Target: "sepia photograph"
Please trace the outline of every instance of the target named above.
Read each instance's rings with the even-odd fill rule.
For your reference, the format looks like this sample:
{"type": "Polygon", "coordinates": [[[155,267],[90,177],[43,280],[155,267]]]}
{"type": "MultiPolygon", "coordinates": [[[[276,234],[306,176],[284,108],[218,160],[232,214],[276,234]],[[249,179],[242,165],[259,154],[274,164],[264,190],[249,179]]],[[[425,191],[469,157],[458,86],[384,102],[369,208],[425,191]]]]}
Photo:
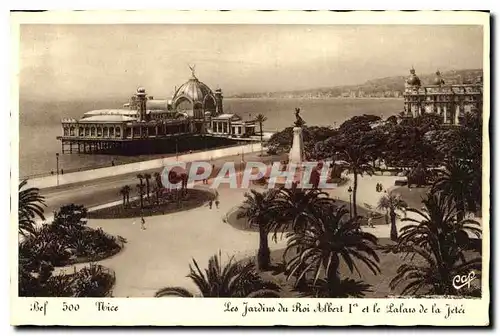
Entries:
{"type": "MultiPolygon", "coordinates": [[[[248,22],[170,21],[117,22],[91,21],[92,13],[80,13],[76,21],[52,20],[48,13],[35,13],[40,21],[18,16],[13,41],[18,46],[14,122],[18,131],[12,164],[11,227],[15,232],[17,253],[11,276],[14,297],[30,300],[26,310],[47,313],[56,298],[88,298],[97,312],[119,311],[116,299],[149,299],[159,308],[181,298],[224,298],[215,310],[240,317],[277,312],[351,313],[352,305],[336,299],[353,299],[359,307],[372,298],[381,303],[385,324],[398,324],[393,316],[426,312],[420,300],[449,323],[467,324],[463,316],[474,312],[462,305],[472,302],[485,305],[486,322],[489,302],[489,94],[489,14],[477,12],[446,13],[442,20],[428,20],[419,11],[384,24],[382,13],[374,13],[374,24],[345,12],[345,21],[314,20],[304,12],[305,21],[248,22]],[[436,308],[442,298],[457,303],[436,308]]],[[[79,300],[65,301],[63,310],[80,310],[79,300]]],[[[197,301],[182,300],[193,307],[197,301]]]]}

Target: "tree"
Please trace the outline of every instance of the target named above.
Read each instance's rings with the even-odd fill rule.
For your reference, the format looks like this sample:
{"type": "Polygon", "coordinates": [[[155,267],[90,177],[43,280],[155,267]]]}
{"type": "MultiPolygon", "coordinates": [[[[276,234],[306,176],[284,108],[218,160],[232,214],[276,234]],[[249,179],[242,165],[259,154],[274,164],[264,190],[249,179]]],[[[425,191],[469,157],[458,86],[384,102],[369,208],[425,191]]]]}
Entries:
{"type": "Polygon", "coordinates": [[[279,293],[280,287],[274,283],[262,279],[255,271],[255,266],[253,262],[248,262],[245,264],[234,262],[233,256],[226,265],[222,267],[221,260],[221,254],[219,251],[219,255],[213,255],[209,260],[207,269],[203,273],[198,265],[197,261],[193,259],[193,266],[189,265],[190,271],[188,276],[195,284],[199,292],[198,295],[182,287],[165,287],[156,292],[156,297],[174,296],[187,297],[193,297],[197,296],[206,297],[235,297],[239,298],[250,297],[279,297],[279,293]]]}
{"type": "Polygon", "coordinates": [[[260,135],[261,151],[261,155],[262,157],[263,143],[263,124],[266,120],[267,122],[267,117],[266,117],[262,114],[258,114],[255,119],[259,124],[260,130],[260,135]]]}
{"type": "Polygon", "coordinates": [[[481,258],[474,258],[467,260],[464,252],[471,247],[471,235],[480,238],[481,230],[478,223],[472,220],[456,221],[456,214],[457,210],[453,201],[441,193],[429,193],[422,203],[425,207],[421,210],[411,208],[406,210],[421,217],[417,219],[407,217],[402,220],[410,223],[402,228],[398,243],[391,251],[397,253],[403,253],[406,257],[410,256],[410,263],[405,263],[399,267],[397,274],[390,283],[392,289],[403,283],[407,284],[402,290],[403,295],[429,294],[440,295],[456,295],[457,291],[453,286],[453,276],[467,274],[471,271],[481,271],[481,258]],[[424,265],[414,262],[414,257],[419,257],[424,261],[424,265]]]}
{"type": "Polygon", "coordinates": [[[147,173],[143,175],[146,183],[146,196],[148,200],[149,203],[150,201],[150,181],[152,177],[151,174],[147,173]]]}
{"type": "Polygon", "coordinates": [[[136,186],[137,188],[140,200],[140,204],[141,210],[144,207],[143,200],[145,185],[143,184],[137,184],[136,186]]]}
{"type": "Polygon", "coordinates": [[[144,179],[144,175],[142,174],[137,174],[136,176],[139,180],[141,185],[142,184],[143,184],[144,179]]]}
{"type": "Polygon", "coordinates": [[[268,270],[270,263],[270,253],[268,241],[268,236],[277,215],[273,210],[273,205],[276,195],[276,191],[272,189],[261,193],[252,189],[249,193],[245,193],[245,199],[240,208],[237,218],[247,218],[249,224],[258,227],[259,231],[259,248],[257,258],[257,263],[260,270],[268,270]]]}
{"type": "Polygon", "coordinates": [[[291,233],[284,255],[286,256],[291,250],[298,248],[301,252],[292,257],[287,264],[288,279],[293,275],[297,275],[297,281],[305,277],[309,271],[315,275],[311,285],[315,286],[322,272],[325,278],[323,292],[326,290],[328,297],[346,297],[339,272],[340,261],[344,260],[352,274],[355,270],[361,276],[355,260],[362,262],[375,274],[381,271],[378,266],[379,258],[375,251],[377,240],[375,236],[369,233],[359,231],[358,218],[344,220],[344,216],[349,212],[342,207],[338,209],[330,209],[319,216],[309,216],[309,224],[305,230],[291,233]]]}
{"type": "Polygon", "coordinates": [[[389,193],[384,195],[379,199],[377,207],[379,209],[384,210],[389,212],[391,223],[391,230],[390,234],[391,240],[396,241],[398,236],[398,231],[396,225],[396,217],[399,215],[395,212],[399,210],[404,212],[408,206],[406,202],[402,200],[401,195],[391,192],[389,193]]]}
{"type": "Polygon", "coordinates": [[[23,180],[19,185],[18,189],[19,191],[18,214],[19,227],[18,228],[20,234],[24,236],[31,234],[35,231],[35,218],[38,217],[42,220],[45,220],[44,213],[44,207],[46,207],[45,198],[39,194],[39,188],[25,188],[27,184],[27,180],[23,180]]]}
{"type": "Polygon", "coordinates": [[[330,158],[335,157],[336,159],[345,161],[344,167],[354,174],[353,197],[353,215],[357,218],[357,197],[358,177],[366,173],[370,175],[375,171],[370,164],[380,155],[380,134],[373,128],[373,124],[380,121],[380,117],[369,115],[355,116],[341,124],[338,131],[335,135],[322,142],[319,147],[316,157],[318,159],[330,158]]]}
{"type": "Polygon", "coordinates": [[[481,196],[477,195],[478,191],[474,184],[474,169],[467,162],[455,160],[449,160],[446,165],[446,169],[441,176],[434,183],[432,187],[433,192],[442,191],[444,195],[450,197],[455,203],[457,210],[458,222],[465,218],[465,209],[476,209],[476,199],[481,196]]]}
{"type": "Polygon", "coordinates": [[[275,208],[278,221],[281,225],[277,228],[283,232],[291,230],[297,232],[305,230],[309,216],[313,216],[321,214],[326,209],[335,206],[335,200],[329,197],[328,193],[324,192],[319,189],[301,189],[297,187],[297,184],[293,184],[292,188],[280,187],[278,196],[275,200],[275,208]]]}
{"type": "Polygon", "coordinates": [[[129,201],[129,197],[131,189],[128,185],[126,185],[120,189],[120,194],[122,195],[123,199],[123,206],[125,207],[130,205],[129,201]]]}

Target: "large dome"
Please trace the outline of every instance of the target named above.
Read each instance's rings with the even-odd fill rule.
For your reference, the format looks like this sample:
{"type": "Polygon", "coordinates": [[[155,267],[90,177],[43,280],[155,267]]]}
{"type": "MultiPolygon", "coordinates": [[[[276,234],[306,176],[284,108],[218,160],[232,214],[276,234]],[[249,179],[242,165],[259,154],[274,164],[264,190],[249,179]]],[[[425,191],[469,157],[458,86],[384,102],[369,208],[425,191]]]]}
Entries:
{"type": "Polygon", "coordinates": [[[213,98],[213,93],[211,89],[205,84],[197,79],[198,78],[193,77],[187,81],[187,82],[180,86],[178,90],[176,91],[172,100],[174,104],[178,99],[182,98],[186,98],[191,101],[192,104],[199,103],[203,103],[207,95],[212,96],[213,98]]]}

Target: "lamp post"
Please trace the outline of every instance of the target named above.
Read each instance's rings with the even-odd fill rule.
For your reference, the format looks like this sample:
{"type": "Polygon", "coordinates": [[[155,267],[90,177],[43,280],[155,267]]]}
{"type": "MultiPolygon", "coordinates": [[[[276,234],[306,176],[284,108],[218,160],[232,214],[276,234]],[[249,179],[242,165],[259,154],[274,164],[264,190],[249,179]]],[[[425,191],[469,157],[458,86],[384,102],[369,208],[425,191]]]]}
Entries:
{"type": "Polygon", "coordinates": [[[176,136],[176,148],[175,146],[176,154],[176,160],[178,160],[178,139],[176,136]]]}
{"type": "Polygon", "coordinates": [[[349,197],[349,205],[350,219],[352,219],[352,192],[353,190],[350,185],[348,189],[349,197]]]}
{"type": "Polygon", "coordinates": [[[59,186],[59,153],[56,153],[56,172],[57,186],[59,186]]]}

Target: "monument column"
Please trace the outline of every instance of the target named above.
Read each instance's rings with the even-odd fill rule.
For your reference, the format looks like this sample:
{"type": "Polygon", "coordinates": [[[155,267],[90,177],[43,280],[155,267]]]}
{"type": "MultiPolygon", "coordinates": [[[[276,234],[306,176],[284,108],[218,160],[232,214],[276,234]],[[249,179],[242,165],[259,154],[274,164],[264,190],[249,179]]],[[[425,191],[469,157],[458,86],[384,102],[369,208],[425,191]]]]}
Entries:
{"type": "Polygon", "coordinates": [[[302,126],[305,124],[303,119],[299,116],[300,110],[299,108],[296,108],[296,114],[295,112],[296,117],[295,126],[293,129],[293,138],[292,145],[291,149],[289,153],[289,163],[300,165],[303,163],[304,152],[304,148],[302,132],[302,126]]]}

